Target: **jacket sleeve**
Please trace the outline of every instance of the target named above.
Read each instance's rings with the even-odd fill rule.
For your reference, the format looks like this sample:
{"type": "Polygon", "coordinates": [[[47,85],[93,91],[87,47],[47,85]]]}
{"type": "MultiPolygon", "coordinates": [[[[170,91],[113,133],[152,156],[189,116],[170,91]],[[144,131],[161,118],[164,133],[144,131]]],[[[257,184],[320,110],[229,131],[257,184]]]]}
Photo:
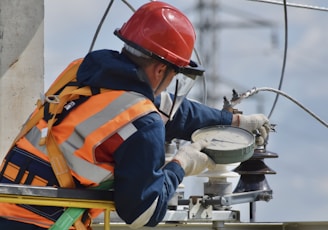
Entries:
{"type": "Polygon", "coordinates": [[[177,164],[173,162],[169,163],[163,167],[165,160],[165,143],[164,139],[165,133],[163,122],[157,113],[154,113],[142,118],[133,123],[138,130],[121,145],[114,154],[115,164],[115,181],[114,185],[115,193],[115,203],[117,212],[122,219],[133,228],[145,226],[156,226],[164,218],[167,208],[168,202],[183,179],[184,173],[183,169],[177,164]]]}
{"type": "MultiPolygon", "coordinates": [[[[193,132],[198,129],[208,126],[215,125],[231,125],[232,119],[232,113],[228,112],[228,111],[216,109],[205,105],[195,101],[184,99],[179,107],[172,120],[168,121],[166,124],[166,140],[169,141],[175,138],[181,139],[189,141],[193,132]]],[[[161,99],[159,95],[155,100],[156,107],[160,107],[161,99]]]]}

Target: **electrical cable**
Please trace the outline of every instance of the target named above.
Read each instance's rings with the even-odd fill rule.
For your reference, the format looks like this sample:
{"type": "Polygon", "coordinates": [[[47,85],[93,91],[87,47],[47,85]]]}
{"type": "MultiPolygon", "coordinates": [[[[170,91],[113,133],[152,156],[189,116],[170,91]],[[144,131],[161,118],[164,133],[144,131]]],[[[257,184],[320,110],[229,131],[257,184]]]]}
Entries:
{"type": "MultiPolygon", "coordinates": [[[[89,49],[89,54],[93,49],[94,45],[97,39],[99,33],[103,24],[103,23],[105,20],[111,8],[114,1],[115,0],[111,0],[108,5],[108,6],[105,11],[102,18],[101,19],[101,20],[98,25],[97,29],[94,35],[89,49]]],[[[130,4],[125,0],[120,0],[124,3],[134,12],[135,12],[135,9],[133,8],[131,4],[130,4]]]]}
{"type": "Polygon", "coordinates": [[[268,118],[270,118],[275,108],[279,95],[283,95],[284,96],[292,101],[308,113],[326,127],[328,128],[328,124],[296,100],[291,97],[282,91],[281,90],[284,74],[286,63],[287,56],[288,40],[288,27],[287,10],[287,6],[291,6],[296,7],[311,9],[326,11],[328,11],[328,9],[327,8],[317,7],[305,5],[287,3],[286,0],[282,2],[275,1],[261,0],[248,0],[251,1],[264,2],[268,3],[279,4],[284,6],[284,10],[285,32],[285,40],[284,55],[283,64],[282,68],[280,81],[278,89],[271,88],[265,87],[259,88],[255,88],[252,90],[242,95],[239,101],[243,98],[246,98],[260,91],[269,91],[277,93],[274,103],[270,112],[268,116],[268,118]]]}
{"type": "Polygon", "coordinates": [[[274,25],[272,22],[264,18],[260,18],[259,15],[255,15],[248,12],[239,8],[236,8],[225,4],[221,4],[222,6],[220,10],[223,12],[236,16],[243,18],[246,22],[241,25],[243,26],[247,26],[249,22],[251,26],[252,25],[268,27],[273,27],[274,25]]]}
{"type": "Polygon", "coordinates": [[[94,45],[97,39],[99,33],[101,29],[102,25],[105,20],[114,1],[115,0],[111,0],[108,6],[105,11],[105,12],[103,16],[101,19],[100,23],[98,25],[97,29],[95,33],[89,49],[89,54],[93,49],[94,45]]]}
{"type": "Polygon", "coordinates": [[[123,2],[130,8],[132,12],[135,12],[136,11],[134,7],[127,1],[125,0],[120,0],[123,2]]]}
{"type": "MultiPolygon", "coordinates": [[[[287,11],[287,7],[286,0],[284,0],[284,25],[285,23],[284,30],[285,36],[284,41],[285,39],[284,46],[284,50],[283,65],[282,65],[280,81],[279,83],[278,90],[281,90],[284,77],[284,75],[286,64],[287,57],[288,41],[288,24],[287,11]]],[[[270,112],[268,116],[269,119],[273,113],[274,110],[278,100],[279,96],[279,94],[276,94],[276,96],[270,112]]]]}
{"type": "MultiPolygon", "coordinates": [[[[287,6],[292,7],[307,9],[313,10],[324,11],[328,11],[328,8],[325,7],[315,6],[308,5],[295,3],[287,3],[287,6]]],[[[279,5],[283,5],[284,3],[279,1],[267,0],[247,0],[250,1],[266,3],[274,4],[279,5]]]]}
{"type": "Polygon", "coordinates": [[[287,98],[296,104],[313,117],[326,127],[328,128],[328,124],[320,118],[315,114],[308,109],[299,102],[284,92],[280,90],[268,87],[261,87],[259,88],[253,88],[253,89],[248,91],[245,93],[241,94],[239,99],[234,102],[234,104],[240,103],[241,101],[242,100],[247,98],[261,91],[267,91],[274,92],[287,98]]]}

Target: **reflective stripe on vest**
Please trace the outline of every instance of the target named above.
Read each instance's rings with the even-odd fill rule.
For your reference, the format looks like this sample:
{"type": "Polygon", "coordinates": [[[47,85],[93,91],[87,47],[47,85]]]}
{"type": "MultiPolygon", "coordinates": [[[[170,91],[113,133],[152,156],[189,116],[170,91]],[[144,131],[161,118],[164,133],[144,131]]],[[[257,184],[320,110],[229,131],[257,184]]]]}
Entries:
{"type": "MultiPolygon", "coordinates": [[[[96,164],[94,154],[96,147],[100,145],[109,138],[115,134],[120,136],[123,141],[137,131],[136,127],[131,122],[151,112],[156,111],[156,108],[153,103],[142,95],[136,93],[123,91],[110,91],[93,96],[73,111],[58,125],[53,127],[52,131],[75,177],[84,184],[98,184],[103,181],[113,177],[114,166],[107,163],[100,164],[96,164]],[[70,117],[71,115],[77,117],[72,124],[70,117]],[[82,114],[78,118],[76,114],[82,114]]],[[[39,125],[33,128],[24,138],[38,150],[32,152],[38,156],[40,152],[47,154],[45,147],[38,144],[41,137],[42,129],[39,125]]]]}

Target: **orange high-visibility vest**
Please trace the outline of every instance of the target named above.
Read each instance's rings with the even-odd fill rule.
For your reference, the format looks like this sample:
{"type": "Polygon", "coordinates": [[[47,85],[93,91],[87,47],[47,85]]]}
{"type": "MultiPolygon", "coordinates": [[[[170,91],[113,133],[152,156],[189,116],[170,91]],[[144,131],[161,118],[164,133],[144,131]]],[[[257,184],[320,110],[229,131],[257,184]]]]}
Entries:
{"type": "MultiPolygon", "coordinates": [[[[52,127],[52,132],[70,167],[72,175],[83,185],[87,187],[91,186],[95,186],[104,181],[113,178],[114,166],[113,153],[124,141],[137,131],[137,128],[133,125],[133,121],[152,112],[157,111],[155,105],[141,94],[130,92],[113,90],[92,96],[86,101],[72,111],[57,125],[52,127]],[[107,149],[97,149],[104,145],[107,149]]],[[[16,143],[17,147],[25,150],[49,162],[46,146],[39,144],[47,125],[46,121],[42,120],[16,143]]],[[[3,203],[0,210],[0,216],[10,219],[33,224],[43,227],[48,228],[53,224],[53,221],[38,215],[19,206],[13,204],[3,203]]],[[[42,183],[42,180],[36,180],[34,185],[45,186],[47,182],[42,183]]],[[[102,210],[91,210],[90,215],[95,216],[99,214],[102,210]]]]}

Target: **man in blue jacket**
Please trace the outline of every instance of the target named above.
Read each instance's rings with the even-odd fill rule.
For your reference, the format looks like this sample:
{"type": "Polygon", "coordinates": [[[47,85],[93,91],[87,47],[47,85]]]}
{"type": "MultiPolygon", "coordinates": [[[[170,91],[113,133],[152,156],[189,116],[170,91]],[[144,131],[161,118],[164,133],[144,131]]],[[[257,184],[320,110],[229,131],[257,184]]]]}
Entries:
{"type": "MultiPolygon", "coordinates": [[[[102,78],[107,79],[105,74],[114,73],[118,76],[107,84],[112,88],[136,91],[145,95],[153,101],[156,96],[156,103],[166,125],[161,121],[154,118],[151,126],[152,132],[148,131],[139,135],[148,135],[143,137],[143,142],[131,139],[126,141],[125,147],[118,149],[115,155],[116,164],[115,169],[115,200],[117,212],[123,220],[134,228],[144,226],[156,226],[163,218],[166,212],[168,202],[185,176],[196,175],[209,167],[214,167],[213,161],[200,151],[209,143],[196,143],[182,147],[171,161],[163,167],[164,161],[164,141],[176,138],[190,140],[191,135],[196,129],[211,125],[232,125],[241,127],[251,131],[262,128],[269,121],[264,115],[258,114],[246,116],[234,115],[230,112],[217,110],[196,102],[191,102],[183,97],[179,98],[181,103],[173,117],[169,112],[175,109],[163,111],[160,106],[163,99],[160,94],[168,85],[177,73],[181,73],[190,77],[191,81],[198,75],[202,75],[202,70],[190,59],[194,45],[195,37],[194,29],[188,19],[179,11],[173,7],[158,1],[147,4],[137,11],[121,29],[115,31],[116,35],[126,43],[121,54],[115,53],[115,60],[121,59],[120,65],[113,66],[113,52],[104,50],[92,53],[87,56],[79,71],[79,77],[83,77],[86,71],[97,72],[98,66],[111,66],[108,70],[98,70],[105,75],[102,78]],[[127,62],[126,57],[139,67],[134,69],[123,67],[127,62]],[[145,71],[146,76],[139,73],[140,67],[145,71]],[[127,71],[135,71],[135,74],[127,75],[127,71]]],[[[99,81],[99,86],[103,86],[104,81],[99,81]]],[[[266,136],[265,130],[261,133],[266,136]]],[[[183,83],[188,86],[188,81],[183,83]]],[[[177,92],[177,98],[181,95],[177,92]]]]}
{"type": "MultiPolygon", "coordinates": [[[[187,100],[185,97],[195,79],[204,72],[196,63],[190,60],[193,51],[195,39],[195,32],[193,26],[185,15],[173,6],[155,0],[140,7],[125,24],[119,29],[114,32],[125,44],[121,52],[109,50],[100,50],[89,53],[84,59],[77,73],[77,81],[80,86],[88,86],[96,90],[101,88],[129,92],[147,99],[157,105],[158,111],[149,112],[133,120],[116,133],[123,141],[118,145],[113,140],[113,133],[108,133],[107,139],[94,143],[94,152],[85,154],[93,154],[97,157],[102,156],[103,161],[113,165],[114,171],[115,206],[120,217],[133,228],[145,226],[155,226],[163,219],[167,209],[168,202],[185,176],[196,175],[208,168],[213,168],[216,164],[206,155],[200,151],[210,143],[203,141],[181,147],[171,161],[165,164],[165,142],[176,138],[190,141],[191,134],[197,129],[211,125],[231,125],[243,128],[251,131],[259,129],[262,135],[262,139],[266,137],[268,120],[263,114],[247,115],[235,115],[229,112],[211,108],[205,105],[187,100]],[[186,76],[183,82],[179,82],[174,96],[163,93],[173,79],[178,73],[186,76]],[[117,145],[114,151],[110,150],[112,145],[117,145]]],[[[6,211],[0,210],[0,229],[45,229],[40,225],[35,221],[25,222],[12,216],[6,216],[6,211]]],[[[69,112],[69,116],[63,118],[64,124],[69,119],[80,116],[79,108],[96,107],[88,105],[96,95],[80,104],[69,112]]],[[[123,111],[127,109],[126,105],[114,101],[109,104],[117,111],[123,111]]],[[[0,182],[9,182],[4,173],[7,169],[3,168],[0,175],[0,182]]],[[[74,137],[85,139],[84,133],[74,129],[74,137]]],[[[11,157],[8,161],[15,158],[19,151],[15,152],[11,151],[11,157]]],[[[42,177],[54,177],[50,173],[42,177]]],[[[54,178],[44,178],[52,182],[54,178]]],[[[25,165],[24,170],[31,170],[25,165]]],[[[80,174],[76,170],[74,175],[80,174]]],[[[16,179],[10,183],[17,183],[16,179]]],[[[98,163],[91,161],[87,163],[98,163]]],[[[68,164],[73,165],[74,161],[68,164]]]]}

